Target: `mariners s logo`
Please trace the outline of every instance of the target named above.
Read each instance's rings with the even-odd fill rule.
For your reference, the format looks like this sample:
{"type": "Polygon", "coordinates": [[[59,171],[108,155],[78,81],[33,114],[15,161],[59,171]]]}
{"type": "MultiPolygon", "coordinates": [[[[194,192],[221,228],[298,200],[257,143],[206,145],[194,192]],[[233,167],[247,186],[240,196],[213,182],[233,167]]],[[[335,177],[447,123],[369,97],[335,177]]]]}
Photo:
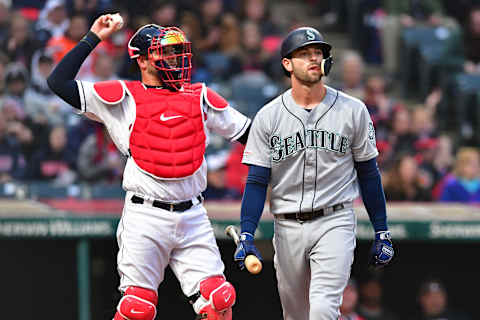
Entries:
{"type": "Polygon", "coordinates": [[[307,40],[310,41],[315,39],[315,34],[310,30],[306,30],[306,35],[305,35],[307,40]]]}
{"type": "Polygon", "coordinates": [[[376,140],[375,139],[375,130],[374,126],[372,122],[369,122],[368,125],[368,139],[372,141],[376,140]]]}

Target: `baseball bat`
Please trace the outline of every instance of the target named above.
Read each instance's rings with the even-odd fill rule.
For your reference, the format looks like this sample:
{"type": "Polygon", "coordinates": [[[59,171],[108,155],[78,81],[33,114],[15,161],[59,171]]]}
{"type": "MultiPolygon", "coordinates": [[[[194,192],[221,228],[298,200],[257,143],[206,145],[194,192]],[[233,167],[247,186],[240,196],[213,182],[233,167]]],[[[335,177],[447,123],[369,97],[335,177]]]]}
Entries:
{"type": "MultiPolygon", "coordinates": [[[[247,269],[251,274],[258,274],[262,269],[262,264],[260,260],[254,255],[251,254],[246,257],[244,262],[247,269]]],[[[239,236],[237,231],[233,225],[230,225],[225,228],[225,233],[232,238],[235,244],[238,245],[239,241],[240,241],[239,236]]]]}

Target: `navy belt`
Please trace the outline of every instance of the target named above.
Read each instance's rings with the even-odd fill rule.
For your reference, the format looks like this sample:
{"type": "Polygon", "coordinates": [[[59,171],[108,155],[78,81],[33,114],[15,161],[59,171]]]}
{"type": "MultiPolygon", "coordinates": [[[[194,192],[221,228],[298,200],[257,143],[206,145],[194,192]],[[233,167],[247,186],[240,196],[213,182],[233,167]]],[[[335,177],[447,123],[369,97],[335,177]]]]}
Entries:
{"type": "MultiPolygon", "coordinates": [[[[153,200],[152,202],[152,206],[154,207],[163,209],[169,211],[177,211],[181,212],[185,211],[189,209],[194,205],[192,201],[193,200],[184,201],[186,202],[174,203],[170,203],[164,202],[157,200],[153,200]]],[[[132,195],[131,202],[135,204],[142,204],[146,201],[144,199],[136,195],[132,195]]],[[[197,198],[200,204],[203,200],[203,198],[200,194],[197,198]]]]}
{"type": "Polygon", "coordinates": [[[307,221],[315,219],[343,209],[346,207],[344,203],[340,203],[330,207],[324,208],[311,212],[303,212],[283,214],[277,214],[274,216],[280,219],[294,220],[303,221],[307,221]]]}

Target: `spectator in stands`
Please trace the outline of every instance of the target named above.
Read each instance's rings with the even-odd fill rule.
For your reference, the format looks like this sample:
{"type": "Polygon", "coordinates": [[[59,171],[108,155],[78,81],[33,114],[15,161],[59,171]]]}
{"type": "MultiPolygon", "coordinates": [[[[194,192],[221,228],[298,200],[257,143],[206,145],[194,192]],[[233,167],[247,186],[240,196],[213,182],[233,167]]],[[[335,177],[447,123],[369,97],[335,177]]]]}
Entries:
{"type": "Polygon", "coordinates": [[[235,15],[231,13],[227,13],[222,18],[220,31],[221,29],[219,45],[220,54],[224,56],[224,65],[222,69],[221,78],[225,81],[242,71],[242,64],[241,60],[242,50],[241,44],[242,38],[240,26],[240,22],[235,15]]]}
{"type": "Polygon", "coordinates": [[[427,108],[422,105],[418,105],[412,108],[412,132],[416,137],[418,139],[431,138],[437,136],[438,134],[435,121],[434,116],[427,108]]]}
{"type": "Polygon", "coordinates": [[[192,46],[196,46],[196,42],[201,38],[201,34],[200,21],[198,17],[194,12],[190,11],[186,11],[181,13],[180,22],[180,26],[184,31],[188,38],[192,43],[192,46]]]}
{"type": "Polygon", "coordinates": [[[341,80],[342,82],[339,86],[340,89],[346,93],[351,95],[359,99],[363,100],[365,92],[364,73],[364,66],[363,57],[355,51],[351,50],[344,53],[341,63],[341,80]]]}
{"type": "MultiPolygon", "coordinates": [[[[67,29],[63,35],[59,36],[53,36],[47,43],[46,49],[53,54],[54,61],[55,65],[77,44],[88,31],[88,21],[84,16],[78,15],[70,18],[70,22],[67,29]]],[[[78,78],[81,79],[91,75],[93,62],[95,58],[95,54],[88,57],[82,65],[78,74],[78,78]]],[[[100,46],[97,50],[101,50],[100,46]]]]}
{"type": "Polygon", "coordinates": [[[366,62],[372,64],[381,64],[383,60],[382,51],[382,41],[381,37],[383,22],[386,14],[381,5],[381,0],[363,0],[351,5],[356,6],[357,14],[357,19],[355,28],[352,32],[353,42],[358,45],[358,48],[366,62]]]}
{"type": "Polygon", "coordinates": [[[28,116],[22,121],[17,121],[19,120],[9,122],[8,129],[8,133],[16,138],[18,144],[22,155],[25,160],[26,164],[30,163],[35,152],[40,149],[44,146],[48,144],[48,134],[50,127],[41,124],[35,123],[28,116]]]}
{"type": "Polygon", "coordinates": [[[226,174],[225,178],[226,182],[226,186],[235,190],[239,193],[243,194],[248,174],[248,166],[242,163],[243,153],[244,149],[244,145],[239,143],[235,143],[229,153],[226,165],[226,174]]]}
{"type": "Polygon", "coordinates": [[[238,56],[241,51],[241,45],[242,35],[240,27],[240,21],[235,15],[231,13],[226,13],[222,18],[221,22],[220,47],[221,52],[227,55],[238,56]]]}
{"type": "Polygon", "coordinates": [[[455,311],[448,308],[448,293],[443,283],[439,279],[429,278],[422,282],[419,288],[418,299],[420,310],[419,314],[408,318],[414,320],[470,320],[469,316],[463,312],[455,311]]]}
{"type": "Polygon", "coordinates": [[[357,314],[356,311],[359,296],[357,284],[355,280],[351,278],[348,282],[346,288],[344,289],[342,303],[340,307],[340,311],[341,315],[339,320],[366,320],[357,314]]]}
{"type": "Polygon", "coordinates": [[[196,43],[196,48],[202,52],[214,51],[218,50],[220,35],[220,30],[221,16],[223,12],[223,4],[222,0],[205,0],[199,3],[200,8],[199,17],[200,22],[199,26],[201,31],[200,36],[196,43]]]}
{"type": "Polygon", "coordinates": [[[158,25],[166,27],[171,26],[176,26],[177,20],[177,7],[175,2],[167,0],[154,1],[152,7],[151,16],[152,22],[158,25]]]}
{"type": "Polygon", "coordinates": [[[9,61],[8,57],[2,52],[0,50],[0,106],[1,104],[2,96],[5,90],[6,85],[5,78],[5,74],[9,61]]]}
{"type": "Polygon", "coordinates": [[[211,154],[206,157],[208,169],[207,176],[207,187],[203,194],[206,200],[240,200],[243,195],[236,190],[225,185],[225,171],[227,162],[228,154],[229,156],[228,150],[221,150],[221,151],[211,154]]]}
{"type": "Polygon", "coordinates": [[[6,84],[6,88],[0,109],[3,113],[8,113],[6,121],[22,119],[25,117],[25,93],[28,86],[29,77],[27,69],[20,63],[10,63],[7,67],[4,80],[6,84]]]}
{"type": "Polygon", "coordinates": [[[446,168],[444,159],[440,160],[438,159],[440,155],[440,143],[438,138],[433,138],[425,137],[418,140],[415,144],[415,146],[417,153],[415,157],[417,161],[419,169],[420,184],[429,190],[433,190],[442,179],[447,174],[448,166],[446,168]]]}
{"type": "Polygon", "coordinates": [[[4,183],[13,179],[19,179],[23,178],[25,171],[25,163],[22,155],[19,148],[17,139],[8,133],[8,124],[3,113],[0,113],[0,183],[4,183]]]}
{"type": "MultiPolygon", "coordinates": [[[[364,93],[363,100],[365,103],[369,112],[375,127],[377,138],[383,140],[388,135],[390,122],[393,117],[398,122],[394,122],[393,125],[400,125],[400,120],[406,115],[402,113],[397,114],[397,112],[404,112],[400,110],[404,107],[392,98],[386,91],[386,85],[384,77],[378,74],[376,75],[372,75],[367,78],[364,93]]],[[[408,120],[408,127],[404,129],[408,131],[410,130],[409,118],[408,120]]],[[[405,132],[401,132],[403,135],[405,132]]]]}
{"type": "MultiPolygon", "coordinates": [[[[200,25],[200,20],[197,14],[193,11],[185,11],[180,13],[180,29],[184,31],[188,39],[190,40],[192,48],[192,52],[199,52],[199,49],[197,49],[197,43],[199,43],[202,38],[202,29],[200,25]]],[[[192,71],[192,82],[204,82],[209,83],[210,79],[210,74],[205,65],[203,61],[204,54],[194,54],[192,57],[192,65],[195,66],[192,71]]]]}
{"type": "Polygon", "coordinates": [[[115,67],[114,62],[111,56],[105,52],[99,52],[94,61],[94,63],[91,76],[85,78],[86,81],[96,82],[103,81],[113,80],[119,78],[115,73],[115,67]]]}
{"type": "Polygon", "coordinates": [[[379,169],[382,174],[389,169],[389,167],[391,164],[395,150],[392,150],[391,146],[389,145],[387,141],[377,139],[376,144],[379,154],[377,157],[377,162],[379,169]]]}
{"type": "Polygon", "coordinates": [[[78,122],[67,126],[67,149],[71,152],[77,154],[86,138],[95,133],[97,125],[97,122],[93,121],[89,119],[80,118],[78,122]]]}
{"type": "Polygon", "coordinates": [[[359,304],[357,309],[358,315],[367,320],[397,320],[398,318],[395,314],[383,305],[383,286],[380,274],[368,271],[359,278],[359,304]]]}
{"type": "Polygon", "coordinates": [[[259,25],[260,32],[263,37],[274,36],[280,33],[279,27],[275,25],[271,19],[270,12],[268,5],[267,0],[241,0],[241,11],[239,16],[242,21],[248,21],[253,22],[259,25]]]}
{"type": "Polygon", "coordinates": [[[126,163],[126,158],[121,155],[115,146],[104,126],[97,123],[95,123],[95,132],[86,138],[80,147],[77,164],[78,172],[81,180],[92,183],[117,183],[121,181],[123,175],[123,171],[126,163]]]}
{"type": "Polygon", "coordinates": [[[433,200],[438,200],[442,194],[445,182],[449,180],[452,175],[451,171],[453,162],[454,162],[453,147],[452,137],[447,134],[441,134],[438,138],[438,142],[437,151],[435,157],[433,161],[433,166],[438,173],[439,173],[441,177],[434,186],[432,193],[433,200]]]}
{"type": "Polygon", "coordinates": [[[33,155],[32,160],[29,164],[28,177],[31,180],[40,180],[49,181],[57,185],[65,186],[74,182],[76,178],[75,168],[76,154],[68,151],[67,147],[67,140],[66,129],[60,125],[52,129],[49,135],[49,143],[43,148],[39,150],[33,155]]]}
{"type": "Polygon", "coordinates": [[[243,71],[262,71],[266,69],[268,65],[268,60],[271,56],[263,49],[262,44],[262,35],[259,28],[258,24],[254,22],[250,21],[245,21],[242,26],[242,34],[246,36],[242,36],[242,43],[243,53],[241,58],[242,60],[242,67],[243,71]]]}
{"type": "Polygon", "coordinates": [[[0,50],[6,54],[11,62],[15,62],[23,64],[26,68],[30,68],[32,56],[39,46],[38,42],[33,39],[29,21],[23,16],[20,13],[16,12],[11,17],[8,34],[2,43],[0,43],[0,50]]]}
{"type": "Polygon", "coordinates": [[[93,22],[96,17],[107,10],[113,9],[113,5],[112,0],[65,0],[65,6],[67,10],[69,16],[80,15],[87,17],[89,24],[93,22]]]}
{"type": "MultiPolygon", "coordinates": [[[[392,118],[390,119],[388,124],[389,126],[386,133],[386,140],[389,144],[396,154],[405,153],[415,153],[414,144],[416,140],[416,136],[412,133],[411,126],[411,115],[410,110],[402,106],[396,106],[392,113],[392,118]]],[[[379,139],[384,139],[385,129],[383,125],[378,127],[379,129],[376,128],[379,139]]]]}
{"type": "Polygon", "coordinates": [[[10,20],[11,10],[10,12],[11,4],[11,0],[0,0],[0,43],[3,43],[7,37],[8,33],[8,29],[10,20]]]}
{"type": "Polygon", "coordinates": [[[211,78],[211,81],[219,83],[226,81],[231,77],[241,72],[242,66],[240,57],[242,52],[240,42],[240,29],[238,20],[233,14],[227,13],[221,18],[219,43],[218,50],[207,52],[202,55],[202,61],[211,78]]]}
{"type": "Polygon", "coordinates": [[[476,203],[480,203],[480,154],[477,148],[469,147],[461,147],[457,153],[454,166],[453,175],[446,180],[444,186],[440,199],[440,201],[449,202],[476,203]]]}
{"type": "Polygon", "coordinates": [[[27,89],[25,93],[25,110],[28,116],[32,119],[34,123],[41,125],[56,125],[64,123],[67,116],[71,113],[69,107],[51,91],[47,84],[46,79],[52,70],[54,65],[53,58],[46,50],[40,49],[34,55],[32,59],[31,76],[30,86],[27,89]]]}
{"type": "Polygon", "coordinates": [[[48,42],[51,37],[62,37],[66,31],[69,25],[69,19],[64,0],[48,0],[45,4],[40,13],[34,29],[35,29],[35,39],[40,42],[44,46],[48,42]]]}
{"type": "Polygon", "coordinates": [[[415,158],[409,154],[402,154],[395,160],[389,171],[385,174],[384,185],[385,196],[388,201],[431,201],[431,190],[424,185],[425,181],[419,173],[418,166],[415,158]]]}
{"type": "Polygon", "coordinates": [[[465,58],[464,69],[465,73],[471,73],[480,74],[480,6],[474,6],[470,11],[466,26],[464,28],[463,45],[465,58]]]}

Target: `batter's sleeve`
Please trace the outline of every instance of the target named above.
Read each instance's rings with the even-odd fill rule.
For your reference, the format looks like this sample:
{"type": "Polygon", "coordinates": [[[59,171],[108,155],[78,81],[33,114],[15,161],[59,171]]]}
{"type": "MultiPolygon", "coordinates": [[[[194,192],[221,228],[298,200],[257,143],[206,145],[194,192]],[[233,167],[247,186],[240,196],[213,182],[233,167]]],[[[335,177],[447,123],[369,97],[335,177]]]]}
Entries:
{"type": "Polygon", "coordinates": [[[376,147],[376,141],[374,125],[366,107],[363,103],[359,102],[357,107],[353,110],[353,121],[355,130],[354,133],[353,142],[351,148],[354,161],[359,162],[370,160],[378,155],[378,151],[376,147]]]}
{"type": "Polygon", "coordinates": [[[254,165],[267,168],[271,168],[271,152],[269,144],[270,131],[270,126],[268,120],[269,118],[262,108],[257,114],[253,121],[243,156],[242,163],[249,165],[254,165]]]}

